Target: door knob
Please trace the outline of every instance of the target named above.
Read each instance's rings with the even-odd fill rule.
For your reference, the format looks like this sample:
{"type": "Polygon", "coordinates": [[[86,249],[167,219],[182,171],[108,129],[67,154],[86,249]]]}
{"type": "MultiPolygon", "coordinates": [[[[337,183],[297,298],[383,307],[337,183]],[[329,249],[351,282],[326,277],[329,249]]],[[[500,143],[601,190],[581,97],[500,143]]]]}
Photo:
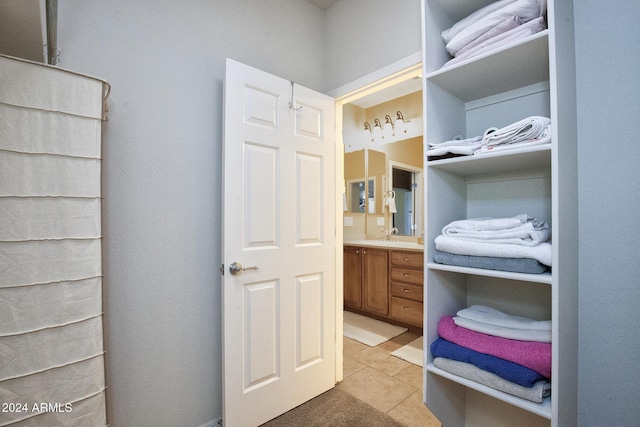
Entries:
{"type": "Polygon", "coordinates": [[[243,267],[241,263],[237,262],[232,262],[229,267],[229,270],[232,275],[238,275],[242,273],[240,272],[247,271],[253,271],[258,270],[258,266],[247,267],[243,267]]]}

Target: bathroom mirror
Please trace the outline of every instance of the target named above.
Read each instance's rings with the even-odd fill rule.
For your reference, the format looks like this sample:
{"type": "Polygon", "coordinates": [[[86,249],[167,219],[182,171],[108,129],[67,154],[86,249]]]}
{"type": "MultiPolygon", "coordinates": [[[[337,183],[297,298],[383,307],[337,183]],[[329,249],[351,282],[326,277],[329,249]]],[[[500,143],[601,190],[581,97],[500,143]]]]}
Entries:
{"type": "Polygon", "coordinates": [[[344,104],[343,109],[343,139],[345,147],[344,162],[344,234],[356,238],[377,239],[382,236],[382,229],[391,230],[395,227],[399,236],[419,236],[422,232],[422,169],[423,165],[422,110],[422,92],[414,92],[407,95],[379,104],[344,104]],[[375,125],[373,130],[362,124],[366,122],[372,124],[380,122],[379,117],[385,118],[389,113],[394,114],[402,110],[404,114],[404,123],[391,129],[391,134],[381,133],[375,125]],[[401,177],[393,179],[393,167],[409,174],[409,187],[401,177]],[[397,212],[390,211],[388,204],[390,194],[400,194],[401,199],[395,199],[397,212]]]}
{"type": "Polygon", "coordinates": [[[344,234],[368,235],[372,238],[377,238],[382,228],[397,228],[399,236],[421,235],[423,221],[422,210],[423,193],[422,184],[422,137],[417,137],[380,146],[375,149],[368,148],[346,153],[344,159],[345,168],[344,173],[346,188],[346,206],[345,217],[350,218],[344,234]],[[395,194],[396,213],[389,212],[387,200],[392,190],[395,194]]]}

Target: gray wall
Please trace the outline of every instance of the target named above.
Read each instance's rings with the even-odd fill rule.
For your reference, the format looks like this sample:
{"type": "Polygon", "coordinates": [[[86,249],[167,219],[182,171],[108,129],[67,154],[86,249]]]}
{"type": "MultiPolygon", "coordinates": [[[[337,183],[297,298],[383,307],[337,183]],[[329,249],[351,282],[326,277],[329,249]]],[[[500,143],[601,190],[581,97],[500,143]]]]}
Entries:
{"type": "Polygon", "coordinates": [[[582,427],[613,426],[637,426],[640,421],[640,332],[640,220],[640,137],[637,126],[640,120],[640,3],[636,0],[618,0],[607,2],[596,0],[574,1],[576,33],[579,195],[579,358],[578,425],[582,427]]]}
{"type": "Polygon", "coordinates": [[[59,0],[59,42],[63,67],[105,79],[112,84],[104,141],[104,293],[109,421],[113,427],[144,426],[202,426],[222,416],[220,298],[221,154],[224,63],[227,56],[318,90],[324,89],[324,11],[303,0],[182,0],[59,0]]]}
{"type": "Polygon", "coordinates": [[[420,0],[340,0],[326,11],[326,81],[325,86],[328,91],[333,90],[402,59],[421,51],[421,7],[420,0]]]}

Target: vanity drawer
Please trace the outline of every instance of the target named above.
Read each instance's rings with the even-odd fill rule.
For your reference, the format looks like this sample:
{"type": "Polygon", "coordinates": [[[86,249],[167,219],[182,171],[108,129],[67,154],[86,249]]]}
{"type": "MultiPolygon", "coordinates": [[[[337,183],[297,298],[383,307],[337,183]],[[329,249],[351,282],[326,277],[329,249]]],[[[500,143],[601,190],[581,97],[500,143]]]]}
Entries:
{"type": "Polygon", "coordinates": [[[391,299],[391,317],[397,320],[413,325],[422,326],[423,322],[423,305],[422,303],[392,296],[391,299]]]}
{"type": "Polygon", "coordinates": [[[423,286],[412,285],[399,283],[391,283],[391,296],[409,299],[420,302],[423,302],[423,286]]]}
{"type": "Polygon", "coordinates": [[[418,268],[422,269],[424,265],[424,252],[396,251],[395,250],[391,252],[391,264],[394,265],[406,267],[418,268]]]}
{"type": "Polygon", "coordinates": [[[422,286],[424,282],[424,270],[419,270],[396,267],[391,267],[391,282],[399,282],[418,285],[422,286]]]}

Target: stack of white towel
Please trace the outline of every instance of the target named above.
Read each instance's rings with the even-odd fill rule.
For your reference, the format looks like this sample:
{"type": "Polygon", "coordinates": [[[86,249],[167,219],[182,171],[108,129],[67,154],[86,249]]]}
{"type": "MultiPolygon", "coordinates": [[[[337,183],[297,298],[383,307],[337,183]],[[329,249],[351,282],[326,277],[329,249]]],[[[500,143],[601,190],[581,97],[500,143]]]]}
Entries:
{"type": "Polygon", "coordinates": [[[436,160],[448,157],[482,154],[517,148],[551,143],[551,119],[541,116],[531,116],[502,128],[491,127],[487,129],[482,137],[479,136],[463,139],[459,135],[452,140],[439,143],[429,143],[427,154],[428,160],[436,160]]]}
{"type": "Polygon", "coordinates": [[[546,29],[546,24],[543,16],[546,12],[546,0],[499,0],[473,13],[441,33],[442,38],[446,45],[446,49],[454,58],[444,65],[447,66],[514,42],[546,29]]]}
{"type": "Polygon", "coordinates": [[[474,305],[458,311],[453,319],[456,325],[478,332],[494,336],[523,341],[531,341],[551,343],[552,336],[550,320],[539,321],[528,318],[510,315],[500,311],[494,308],[482,305],[474,305]]]}
{"type": "Polygon", "coordinates": [[[544,273],[552,263],[552,252],[550,240],[550,228],[546,222],[538,220],[526,214],[521,214],[514,217],[502,218],[486,218],[470,219],[454,221],[443,227],[442,234],[435,238],[435,248],[434,261],[438,263],[478,268],[528,273],[544,273]]]}

